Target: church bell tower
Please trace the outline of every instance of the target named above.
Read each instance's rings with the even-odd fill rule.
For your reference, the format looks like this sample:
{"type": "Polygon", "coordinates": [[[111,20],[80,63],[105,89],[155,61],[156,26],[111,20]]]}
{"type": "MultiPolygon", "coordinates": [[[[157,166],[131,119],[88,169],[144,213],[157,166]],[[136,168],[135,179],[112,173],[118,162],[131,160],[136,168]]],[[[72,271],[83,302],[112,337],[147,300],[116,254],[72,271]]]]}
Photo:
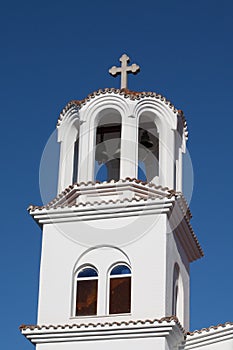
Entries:
{"type": "Polygon", "coordinates": [[[40,350],[66,350],[117,349],[121,346],[128,350],[144,347],[149,350],[156,349],[183,349],[185,330],[189,330],[189,287],[190,283],[189,264],[202,256],[203,252],[190,224],[191,214],[182,192],[182,156],[186,151],[187,125],[182,111],[177,109],[164,97],[157,93],[129,91],[127,87],[127,74],[139,72],[139,66],[135,64],[129,65],[129,57],[124,54],[120,59],[121,67],[113,67],[108,71],[113,75],[121,74],[121,89],[108,88],[94,92],[82,100],[69,102],[61,112],[57,125],[57,138],[60,145],[60,154],[57,197],[45,206],[29,206],[29,213],[42,228],[42,250],[41,257],[37,325],[22,325],[21,332],[40,350]]]}

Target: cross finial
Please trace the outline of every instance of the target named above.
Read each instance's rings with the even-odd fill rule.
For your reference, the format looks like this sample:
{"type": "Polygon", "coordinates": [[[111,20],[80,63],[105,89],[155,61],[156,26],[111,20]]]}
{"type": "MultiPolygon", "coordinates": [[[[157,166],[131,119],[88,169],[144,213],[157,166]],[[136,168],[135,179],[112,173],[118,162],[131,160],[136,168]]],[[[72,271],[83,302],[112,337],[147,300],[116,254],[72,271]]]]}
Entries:
{"type": "Polygon", "coordinates": [[[124,54],[120,57],[119,61],[121,62],[121,67],[119,67],[113,66],[110,70],[109,68],[109,73],[114,76],[120,74],[121,74],[121,89],[125,88],[126,90],[127,86],[127,73],[132,73],[137,74],[137,73],[140,69],[140,68],[137,64],[133,64],[130,66],[127,65],[127,64],[130,60],[130,58],[125,54],[124,54]]]}

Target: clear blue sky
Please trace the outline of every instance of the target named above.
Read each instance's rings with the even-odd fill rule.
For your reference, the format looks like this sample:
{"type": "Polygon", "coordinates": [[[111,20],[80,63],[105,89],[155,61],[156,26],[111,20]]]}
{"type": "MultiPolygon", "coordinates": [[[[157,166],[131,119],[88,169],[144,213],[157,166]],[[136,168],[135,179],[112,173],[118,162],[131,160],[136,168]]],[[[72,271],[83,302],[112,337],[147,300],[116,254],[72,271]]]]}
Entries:
{"type": "Polygon", "coordinates": [[[19,349],[30,350],[33,346],[20,335],[17,327],[22,323],[36,323],[38,279],[41,239],[41,231],[27,213],[26,208],[30,203],[41,204],[39,188],[39,165],[42,152],[49,136],[54,130],[59,113],[69,100],[82,98],[100,87],[119,87],[119,80],[108,75],[107,69],[116,63],[123,51],[142,67],[139,76],[130,76],[129,88],[138,91],[147,90],[162,93],[178,107],[184,110],[188,123],[190,134],[188,146],[192,158],[195,180],[191,209],[193,214],[192,224],[205,253],[204,258],[192,264],[191,271],[191,330],[233,320],[232,292],[233,288],[232,265],[233,260],[232,199],[233,159],[232,155],[233,139],[232,135],[233,125],[233,23],[232,19],[233,1],[200,0],[193,2],[187,1],[108,1],[70,1],[16,1],[2,2],[0,18],[1,53],[0,57],[1,143],[1,219],[1,314],[0,319],[1,345],[4,350],[19,349]]]}

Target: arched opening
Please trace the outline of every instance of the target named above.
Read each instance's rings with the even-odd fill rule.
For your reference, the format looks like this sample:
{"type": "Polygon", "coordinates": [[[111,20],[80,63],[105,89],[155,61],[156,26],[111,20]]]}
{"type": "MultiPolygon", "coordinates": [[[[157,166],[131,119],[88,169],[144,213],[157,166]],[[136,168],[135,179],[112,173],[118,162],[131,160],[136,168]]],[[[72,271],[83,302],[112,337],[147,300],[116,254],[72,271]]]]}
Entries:
{"type": "Polygon", "coordinates": [[[179,288],[178,284],[180,271],[179,268],[178,264],[177,263],[174,265],[173,276],[173,287],[172,304],[172,315],[176,315],[177,317],[177,304],[178,298],[179,288]]]}
{"type": "Polygon", "coordinates": [[[173,286],[172,305],[172,315],[174,315],[178,317],[179,321],[183,324],[184,318],[184,294],[182,277],[180,271],[180,269],[177,263],[175,263],[173,273],[173,286]]]}
{"type": "Polygon", "coordinates": [[[115,180],[119,180],[120,176],[120,165],[121,143],[121,118],[120,113],[114,110],[108,109],[100,119],[96,131],[96,139],[95,162],[95,173],[94,175],[95,179],[101,182],[106,181],[115,180]]]}
{"type": "Polygon", "coordinates": [[[77,281],[76,290],[76,308],[75,315],[78,316],[97,315],[97,304],[98,282],[98,274],[96,269],[91,266],[86,266],[78,270],[76,277],[77,281]]]}
{"type": "Polygon", "coordinates": [[[131,272],[130,268],[126,265],[120,264],[122,265],[117,265],[110,270],[109,293],[109,314],[130,313],[131,309],[131,272]]]}
{"type": "Polygon", "coordinates": [[[138,179],[143,181],[150,182],[154,180],[159,176],[159,134],[156,125],[154,121],[154,117],[151,115],[142,115],[139,120],[138,141],[138,179]]]}

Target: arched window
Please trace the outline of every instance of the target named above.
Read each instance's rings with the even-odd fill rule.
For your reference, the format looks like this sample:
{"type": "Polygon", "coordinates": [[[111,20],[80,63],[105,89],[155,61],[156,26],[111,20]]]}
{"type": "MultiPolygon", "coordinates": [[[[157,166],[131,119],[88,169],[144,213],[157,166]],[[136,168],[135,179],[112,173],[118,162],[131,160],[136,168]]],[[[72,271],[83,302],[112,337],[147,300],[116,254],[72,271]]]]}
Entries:
{"type": "Polygon", "coordinates": [[[138,140],[138,179],[144,181],[149,182],[155,179],[159,174],[159,136],[157,128],[155,124],[153,116],[145,115],[141,116],[139,121],[138,140]]]}
{"type": "Polygon", "coordinates": [[[121,116],[117,111],[109,109],[111,110],[106,110],[104,115],[100,119],[96,131],[96,140],[95,163],[95,180],[102,181],[119,180],[120,176],[120,164],[121,142],[121,116]]]}
{"type": "Polygon", "coordinates": [[[122,265],[117,265],[110,270],[109,303],[109,314],[113,314],[128,313],[131,311],[131,272],[130,268],[126,265],[120,264],[122,265]]]}
{"type": "Polygon", "coordinates": [[[76,301],[76,313],[75,311],[76,316],[80,316],[95,315],[97,314],[97,303],[98,281],[98,274],[95,268],[90,266],[86,266],[79,270],[77,274],[77,278],[76,301]]]}

